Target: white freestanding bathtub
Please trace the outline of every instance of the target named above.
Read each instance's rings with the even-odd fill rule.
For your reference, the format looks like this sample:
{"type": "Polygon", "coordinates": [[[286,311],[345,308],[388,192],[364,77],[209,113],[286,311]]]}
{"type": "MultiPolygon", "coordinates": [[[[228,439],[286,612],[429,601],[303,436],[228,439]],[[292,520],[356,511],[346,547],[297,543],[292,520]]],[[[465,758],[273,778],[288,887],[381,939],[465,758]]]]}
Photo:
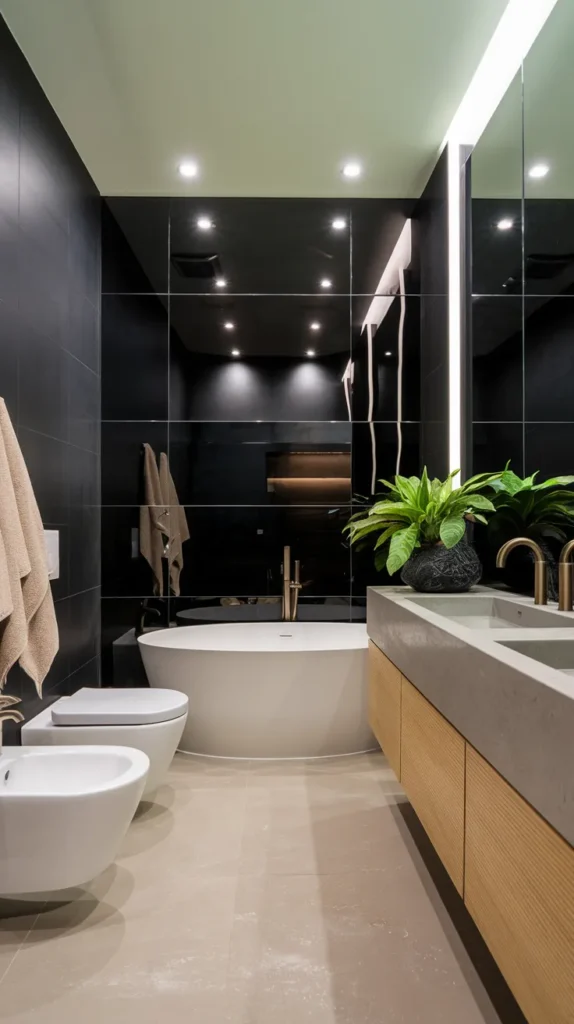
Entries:
{"type": "Polygon", "coordinates": [[[367,721],[367,636],[365,624],[349,623],[268,622],[219,624],[182,627],[150,632],[138,638],[150,686],[179,690],[189,696],[189,715],[179,748],[185,752],[236,758],[303,758],[349,754],[377,747],[367,721]]]}

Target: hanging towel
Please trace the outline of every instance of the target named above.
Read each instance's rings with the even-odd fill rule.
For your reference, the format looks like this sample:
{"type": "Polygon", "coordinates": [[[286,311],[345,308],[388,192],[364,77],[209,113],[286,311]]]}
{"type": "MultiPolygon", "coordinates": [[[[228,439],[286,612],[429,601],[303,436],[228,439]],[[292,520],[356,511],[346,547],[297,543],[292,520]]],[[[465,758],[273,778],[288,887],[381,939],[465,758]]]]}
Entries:
{"type": "Polygon", "coordinates": [[[3,399],[0,399],[0,535],[2,539],[0,554],[0,609],[3,613],[11,604],[11,611],[0,620],[0,691],[5,684],[8,671],[17,661],[34,682],[40,696],[44,680],[59,648],[57,624],[49,579],[43,525],[25,463],[3,399]]]}
{"type": "Polygon", "coordinates": [[[183,565],[183,544],[190,536],[185,512],[180,503],[170,469],[166,453],[160,453],[160,485],[165,504],[169,507],[169,531],[167,552],[169,584],[175,596],[180,596],[180,576],[183,565]]]}
{"type": "Polygon", "coordinates": [[[154,595],[163,596],[163,581],[162,560],[169,537],[169,515],[167,505],[163,498],[155,453],[147,442],[144,446],[144,488],[145,504],[140,507],[140,552],[149,564],[154,575],[154,595]]]}

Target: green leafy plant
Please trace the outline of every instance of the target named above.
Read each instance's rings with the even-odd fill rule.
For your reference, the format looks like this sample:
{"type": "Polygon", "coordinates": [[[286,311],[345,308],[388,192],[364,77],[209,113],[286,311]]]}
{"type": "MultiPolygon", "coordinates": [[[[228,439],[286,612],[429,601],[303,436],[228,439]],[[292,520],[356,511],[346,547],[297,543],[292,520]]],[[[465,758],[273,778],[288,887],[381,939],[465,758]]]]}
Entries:
{"type": "Polygon", "coordinates": [[[503,473],[490,484],[495,492],[491,496],[495,511],[488,525],[489,542],[495,546],[512,537],[523,535],[539,541],[550,538],[563,543],[574,532],[574,491],[567,488],[574,483],[574,476],[558,476],[536,483],[538,472],[522,479],[510,469],[508,463],[503,473]]]}
{"type": "Polygon", "coordinates": [[[447,548],[452,548],[461,541],[465,533],[467,520],[487,522],[486,514],[494,512],[495,508],[490,498],[480,492],[493,485],[501,474],[479,474],[453,489],[453,480],[460,471],[454,470],[445,481],[429,479],[426,466],[420,478],[415,476],[408,478],[397,475],[394,484],[384,480],[379,481],[389,493],[377,497],[373,505],[353,515],[345,527],[352,545],[362,546],[374,542],[375,566],[380,570],[385,566],[391,576],[408,561],[415,549],[428,545],[442,544],[447,548]]]}

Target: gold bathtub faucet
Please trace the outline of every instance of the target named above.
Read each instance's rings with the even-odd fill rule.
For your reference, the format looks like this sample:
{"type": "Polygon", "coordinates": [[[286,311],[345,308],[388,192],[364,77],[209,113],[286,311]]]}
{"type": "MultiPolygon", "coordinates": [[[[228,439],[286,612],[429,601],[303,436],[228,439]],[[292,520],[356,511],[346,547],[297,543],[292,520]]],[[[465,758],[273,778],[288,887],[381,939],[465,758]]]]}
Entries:
{"type": "Polygon", "coordinates": [[[282,619],[284,621],[295,621],[297,616],[298,600],[299,591],[302,585],[300,581],[300,560],[294,560],[294,579],[291,581],[291,551],[290,546],[284,546],[283,565],[282,619]]]}

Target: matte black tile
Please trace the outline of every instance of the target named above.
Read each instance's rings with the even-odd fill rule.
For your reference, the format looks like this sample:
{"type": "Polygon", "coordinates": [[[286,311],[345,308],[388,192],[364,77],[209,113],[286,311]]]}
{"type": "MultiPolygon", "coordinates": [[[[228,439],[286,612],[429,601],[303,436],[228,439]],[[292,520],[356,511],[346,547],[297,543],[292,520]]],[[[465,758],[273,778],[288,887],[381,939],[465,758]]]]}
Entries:
{"type": "Polygon", "coordinates": [[[73,596],[68,599],[69,613],[69,675],[79,668],[97,656],[100,644],[100,590],[96,588],[73,596]]]}
{"type": "MultiPolygon", "coordinates": [[[[407,296],[404,302],[404,317],[401,316],[400,297],[375,299],[375,303],[382,302],[384,306],[384,314],[378,328],[372,332],[372,349],[373,371],[370,381],[368,331],[362,324],[369,313],[370,299],[366,295],[353,300],[352,388],[351,386],[353,420],[390,420],[397,417],[398,397],[399,341],[402,320],[403,363],[402,368],[402,418],[408,420],[419,420],[420,411],[421,302],[417,296],[407,296]]],[[[378,308],[374,314],[378,319],[383,311],[378,308]]]]}
{"type": "Polygon", "coordinates": [[[472,429],[473,473],[490,472],[496,472],[504,468],[505,464],[510,460],[512,469],[519,475],[524,475],[523,456],[523,423],[504,423],[474,423],[472,429]]]}
{"type": "Polygon", "coordinates": [[[522,296],[505,296],[495,297],[481,296],[472,301],[473,406],[472,417],[475,421],[498,421],[523,419],[523,357],[522,296]]]}
{"type": "Polygon", "coordinates": [[[70,508],[68,532],[69,536],[69,594],[75,594],[87,589],[98,587],[101,581],[101,509],[95,506],[70,508]]]}
{"type": "MultiPolygon", "coordinates": [[[[55,602],[55,608],[59,637],[59,649],[43,684],[44,692],[47,692],[66,679],[70,673],[70,657],[72,646],[72,641],[70,625],[70,600],[66,598],[55,602]]],[[[28,694],[33,693],[34,684],[29,680],[28,694]]]]}
{"type": "Polygon", "coordinates": [[[401,427],[400,438],[396,423],[353,423],[352,491],[354,495],[370,496],[372,492],[373,468],[374,463],[375,494],[381,490],[380,479],[392,480],[397,471],[397,459],[401,448],[399,471],[404,476],[419,475],[422,469],[420,454],[420,425],[416,423],[403,423],[401,427]]]}
{"type": "Polygon", "coordinates": [[[66,352],[66,361],[68,400],[68,440],[77,447],[94,452],[99,452],[100,436],[100,380],[99,376],[73,356],[66,352]]]}
{"type": "Polygon", "coordinates": [[[20,154],[19,143],[19,98],[16,89],[7,80],[7,75],[3,72],[0,76],[0,219],[5,218],[12,222],[16,222],[18,215],[19,169],[20,154]]]}
{"type": "Polygon", "coordinates": [[[100,661],[99,652],[97,656],[85,664],[68,677],[67,684],[67,695],[71,695],[83,687],[96,688],[101,685],[100,661]]]}
{"type": "Polygon", "coordinates": [[[119,687],[142,686],[148,685],[136,637],[136,629],[165,628],[168,624],[168,600],[153,599],[147,602],[145,608],[141,599],[103,598],[101,604],[102,636],[102,685],[119,687]]]}
{"type": "Polygon", "coordinates": [[[100,477],[100,457],[96,454],[69,444],[67,454],[67,464],[66,471],[68,486],[69,503],[71,508],[78,508],[90,506],[99,506],[101,502],[100,477]]]}
{"type": "Polygon", "coordinates": [[[143,444],[148,443],[154,450],[157,457],[168,449],[168,423],[144,421],[142,422],[103,422],[102,427],[102,505],[138,505],[144,502],[143,453],[143,444]]]}
{"type": "Polygon", "coordinates": [[[348,412],[342,378],[350,356],[349,299],[338,296],[261,296],[209,297],[175,296],[170,299],[170,419],[203,420],[348,420],[348,412]],[[239,359],[233,356],[233,350],[240,353],[239,359]]]}
{"type": "Polygon", "coordinates": [[[332,293],[350,293],[350,261],[351,211],[347,201],[325,199],[232,199],[176,198],[171,201],[170,232],[171,261],[170,268],[170,292],[175,293],[233,293],[302,294],[322,292],[321,280],[329,279],[332,293]],[[212,224],[210,230],[202,230],[198,222],[204,218],[212,224]],[[226,281],[226,289],[216,287],[217,278],[226,281]],[[333,228],[333,221],[342,221],[341,229],[333,228]],[[209,277],[196,276],[203,270],[210,273],[209,277]]]}
{"type": "Polygon", "coordinates": [[[17,313],[10,304],[0,301],[0,370],[1,394],[5,401],[14,426],[16,427],[18,416],[18,364],[19,342],[19,327],[17,313]]]}
{"type": "Polygon", "coordinates": [[[573,342],[574,320],[574,294],[572,297],[544,298],[525,298],[525,382],[526,390],[525,419],[530,420],[574,421],[574,347],[573,342]]]}
{"type": "Polygon", "coordinates": [[[312,423],[170,423],[169,455],[172,473],[180,501],[186,504],[213,505],[333,504],[350,501],[351,424],[347,423],[312,423]]]}
{"type": "Polygon", "coordinates": [[[9,219],[0,208],[0,299],[13,304],[17,304],[20,282],[18,260],[17,255],[19,234],[17,224],[9,219]]]}
{"type": "Polygon", "coordinates": [[[64,347],[95,372],[99,373],[100,367],[100,322],[99,295],[97,306],[88,298],[80,293],[73,291],[70,296],[70,319],[64,342],[64,347]]]}
{"type": "Polygon", "coordinates": [[[526,423],[525,453],[526,473],[530,474],[536,471],[540,471],[540,479],[558,475],[574,475],[574,423],[554,423],[550,424],[532,423],[526,423]]]}
{"type": "Polygon", "coordinates": [[[69,322],[70,298],[67,283],[67,237],[60,225],[51,225],[53,237],[37,236],[20,230],[18,241],[19,304],[26,321],[37,333],[46,335],[63,346],[67,336],[69,322]]]}
{"type": "Polygon", "coordinates": [[[69,436],[68,403],[67,398],[67,364],[70,357],[59,346],[47,336],[38,333],[29,326],[25,326],[21,331],[18,357],[19,363],[18,386],[18,412],[19,424],[23,427],[43,433],[66,442],[69,436]]]}
{"type": "Polygon", "coordinates": [[[150,197],[109,197],[104,200],[102,214],[102,292],[123,293],[141,293],[168,292],[168,243],[169,199],[150,197]]]}
{"type": "Polygon", "coordinates": [[[156,296],[104,295],[102,301],[102,416],[103,420],[166,419],[168,407],[168,325],[167,310],[156,296]]]}
{"type": "Polygon", "coordinates": [[[69,488],[67,472],[68,460],[68,450],[70,446],[66,443],[20,427],[18,434],[19,442],[25,459],[40,512],[44,523],[57,524],[64,524],[68,523],[69,488]]]}

